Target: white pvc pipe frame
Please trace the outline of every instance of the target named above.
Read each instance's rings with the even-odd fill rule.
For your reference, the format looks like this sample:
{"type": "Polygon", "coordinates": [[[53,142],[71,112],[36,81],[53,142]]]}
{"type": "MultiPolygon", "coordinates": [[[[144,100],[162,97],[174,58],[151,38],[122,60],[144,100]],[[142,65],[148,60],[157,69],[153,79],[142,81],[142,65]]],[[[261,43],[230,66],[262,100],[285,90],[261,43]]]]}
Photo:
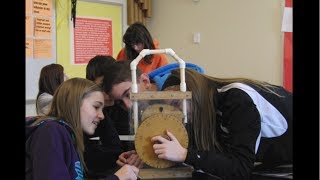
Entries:
{"type": "MultiPolygon", "coordinates": [[[[182,92],[186,92],[185,73],[185,64],[184,60],[177,56],[174,51],[170,48],[166,48],[168,49],[156,49],[158,50],[143,49],[139,54],[130,64],[132,79],[131,93],[138,93],[137,79],[136,74],[136,68],[139,61],[147,55],[152,54],[166,54],[170,55],[179,63],[180,73],[180,91],[182,92]]],[[[134,100],[133,104],[134,122],[134,134],[136,133],[138,126],[138,104],[137,100],[134,100]]],[[[187,123],[187,116],[186,99],[183,99],[183,105],[184,123],[187,123]]]]}

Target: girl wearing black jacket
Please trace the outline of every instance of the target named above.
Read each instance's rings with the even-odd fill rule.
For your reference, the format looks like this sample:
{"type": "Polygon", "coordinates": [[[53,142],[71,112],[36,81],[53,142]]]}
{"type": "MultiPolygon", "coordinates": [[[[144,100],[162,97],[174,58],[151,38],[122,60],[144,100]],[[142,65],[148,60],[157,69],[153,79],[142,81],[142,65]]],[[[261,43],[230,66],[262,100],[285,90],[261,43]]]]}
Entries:
{"type": "MultiPolygon", "coordinates": [[[[192,166],[196,171],[205,173],[214,177],[225,179],[250,179],[255,162],[259,162],[266,167],[272,167],[284,164],[292,164],[292,94],[281,87],[258,81],[240,78],[234,79],[222,79],[211,77],[190,69],[185,70],[187,90],[192,92],[192,103],[189,108],[193,116],[188,118],[187,129],[189,136],[189,146],[187,149],[183,148],[172,133],[167,131],[170,141],[160,136],[155,136],[151,140],[155,142],[162,142],[153,144],[154,151],[160,159],[165,159],[177,162],[183,162],[192,166]]],[[[172,89],[179,90],[180,78],[180,72],[178,69],[173,71],[164,84],[163,89],[172,89]]]]}

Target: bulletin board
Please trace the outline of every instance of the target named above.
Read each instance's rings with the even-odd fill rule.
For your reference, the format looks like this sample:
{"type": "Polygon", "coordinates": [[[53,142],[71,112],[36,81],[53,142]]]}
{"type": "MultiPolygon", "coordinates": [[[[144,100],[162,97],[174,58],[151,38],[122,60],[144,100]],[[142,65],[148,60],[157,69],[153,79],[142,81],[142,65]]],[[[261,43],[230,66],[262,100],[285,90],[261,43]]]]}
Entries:
{"type": "Polygon", "coordinates": [[[123,13],[126,12],[125,0],[78,0],[76,7],[76,21],[75,25],[78,29],[74,28],[73,23],[70,19],[70,15],[71,9],[65,4],[65,0],[56,0],[57,38],[57,63],[62,65],[66,74],[69,78],[78,77],[85,78],[87,61],[97,54],[111,55],[115,58],[122,47],[123,25],[126,20],[123,20],[123,13]],[[104,42],[104,38],[109,38],[104,42]],[[98,41],[94,40],[98,38],[98,41]]]}
{"type": "Polygon", "coordinates": [[[26,38],[25,45],[26,77],[26,85],[25,89],[26,95],[26,102],[35,100],[38,92],[38,82],[40,74],[41,69],[45,66],[52,63],[56,63],[56,42],[55,19],[55,5],[54,0],[26,0],[25,28],[26,38]]]}

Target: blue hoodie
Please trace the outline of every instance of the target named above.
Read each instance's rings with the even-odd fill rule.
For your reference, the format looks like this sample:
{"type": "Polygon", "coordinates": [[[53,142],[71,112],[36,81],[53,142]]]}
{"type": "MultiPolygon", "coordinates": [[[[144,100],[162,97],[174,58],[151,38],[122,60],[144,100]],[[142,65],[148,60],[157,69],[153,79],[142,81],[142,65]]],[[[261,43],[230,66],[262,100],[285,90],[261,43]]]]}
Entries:
{"type": "MultiPolygon", "coordinates": [[[[168,64],[164,66],[158,68],[148,74],[149,78],[156,83],[158,91],[161,91],[164,83],[167,78],[171,73],[172,70],[179,68],[179,64],[177,63],[171,63],[173,64],[168,64]]],[[[206,73],[205,72],[203,68],[195,64],[191,63],[186,63],[186,68],[194,69],[195,70],[202,74],[206,73]]]]}

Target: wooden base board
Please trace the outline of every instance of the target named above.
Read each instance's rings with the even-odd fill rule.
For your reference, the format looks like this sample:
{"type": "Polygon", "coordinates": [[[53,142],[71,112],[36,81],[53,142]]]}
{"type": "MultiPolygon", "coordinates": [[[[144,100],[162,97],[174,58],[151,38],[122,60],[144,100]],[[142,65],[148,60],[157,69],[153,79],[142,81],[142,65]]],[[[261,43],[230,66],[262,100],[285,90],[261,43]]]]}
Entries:
{"type": "Polygon", "coordinates": [[[178,167],[174,168],[166,168],[162,169],[152,168],[148,168],[140,169],[139,171],[138,178],[142,180],[147,179],[167,179],[165,180],[172,179],[192,179],[192,168],[188,167],[178,167]]]}

